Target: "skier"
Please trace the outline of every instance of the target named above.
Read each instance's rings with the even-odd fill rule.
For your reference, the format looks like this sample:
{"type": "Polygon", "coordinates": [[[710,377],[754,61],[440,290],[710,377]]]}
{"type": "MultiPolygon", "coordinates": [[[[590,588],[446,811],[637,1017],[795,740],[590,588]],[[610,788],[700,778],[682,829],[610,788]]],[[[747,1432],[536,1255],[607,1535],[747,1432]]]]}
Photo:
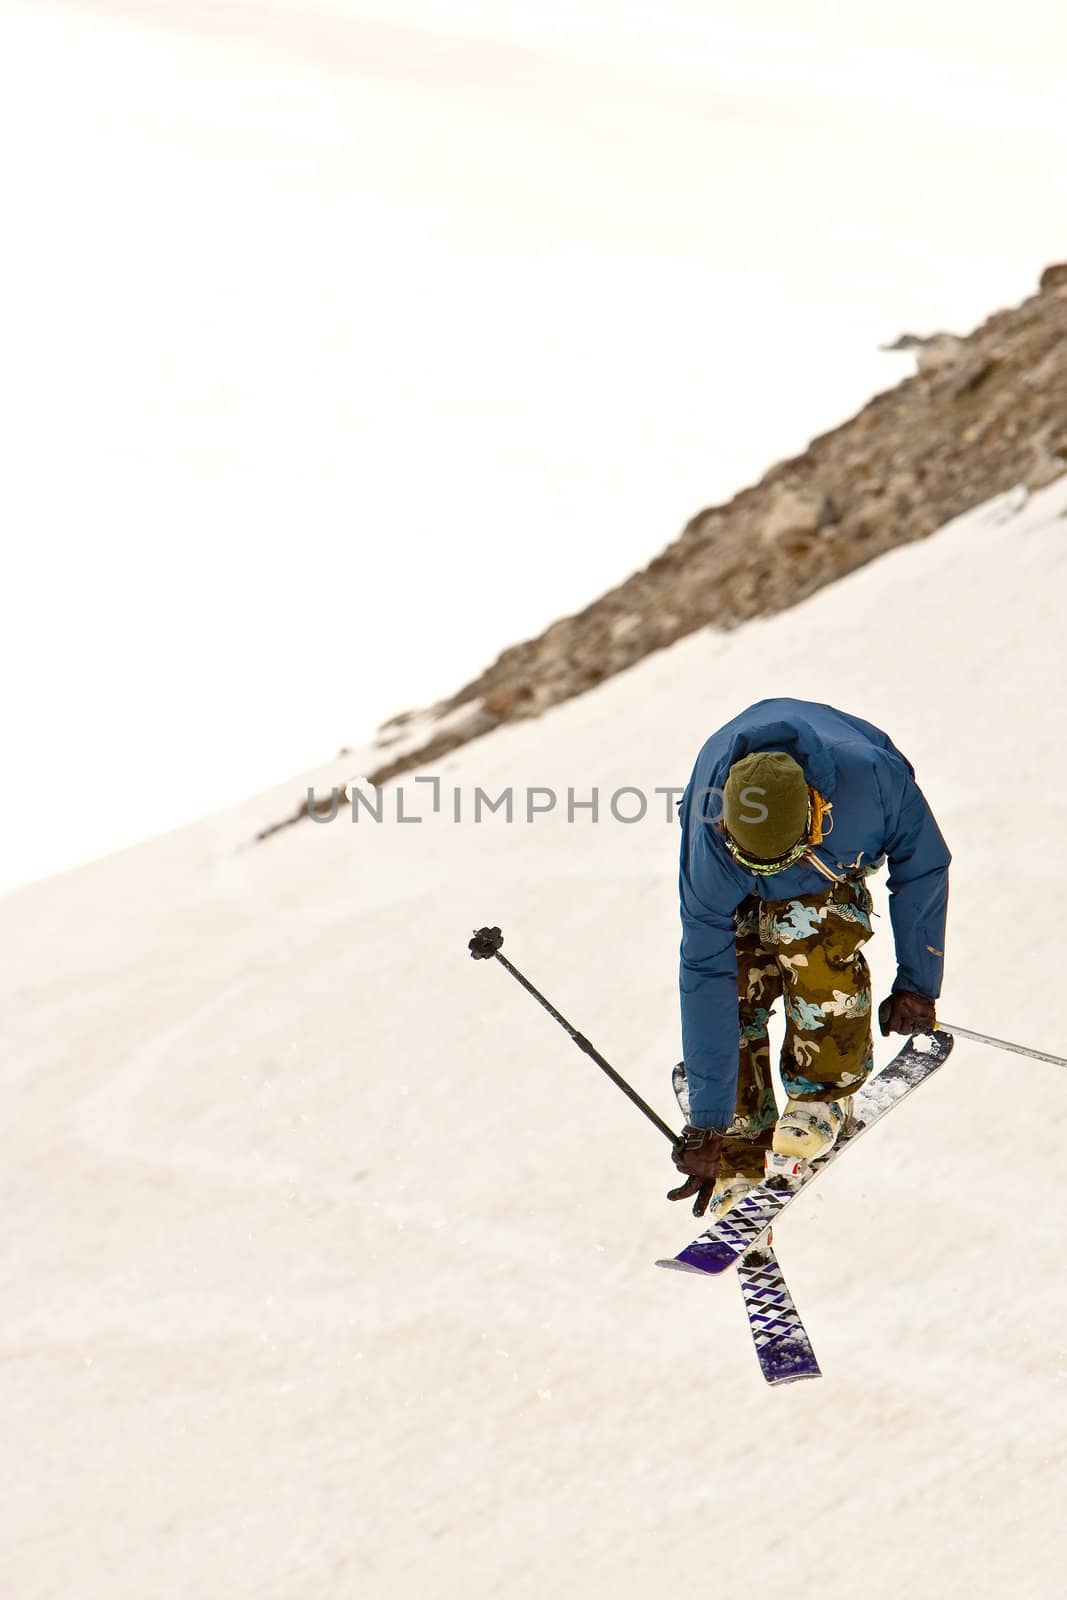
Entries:
{"type": "Polygon", "coordinates": [[[763,1176],[768,1153],[809,1162],[828,1154],[846,1122],[850,1097],[873,1067],[870,975],[861,947],[871,935],[871,898],[864,879],[888,858],[890,906],[898,969],[891,993],[878,1008],[882,1035],[932,1027],[941,986],[950,853],[907,761],[886,734],[867,722],[824,704],[781,698],[761,701],[725,724],[702,748],[682,801],[680,880],[682,935],[680,974],[683,1049],[690,1117],[673,1159],[687,1180],[668,1195],[673,1200],[694,1197],[693,1213],[719,1219],[763,1176]],[[770,1070],[767,1018],[777,997],[784,997],[787,1028],[779,1067],[788,1103],[778,1116],[770,1070]]]}

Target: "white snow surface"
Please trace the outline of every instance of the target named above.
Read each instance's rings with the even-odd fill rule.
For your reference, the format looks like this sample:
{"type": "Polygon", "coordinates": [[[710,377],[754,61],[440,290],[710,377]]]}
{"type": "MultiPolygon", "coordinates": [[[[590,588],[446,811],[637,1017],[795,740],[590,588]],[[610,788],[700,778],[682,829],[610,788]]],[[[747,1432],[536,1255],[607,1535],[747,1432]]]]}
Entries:
{"type": "MultiPolygon", "coordinates": [[[[945,1069],[790,1210],[775,1239],[826,1377],[773,1393],[760,1380],[736,1286],[653,1271],[698,1228],[662,1197],[673,1177],[666,1145],[498,965],[467,958],[471,928],[499,922],[508,954],[670,1120],[677,1044],[675,842],[661,796],[643,823],[451,821],[451,789],[573,785],[579,793],[683,783],[704,737],[749,701],[781,692],[831,701],[884,725],[911,758],[955,853],[943,1016],[1063,1054],[1061,918],[1067,809],[1062,793],[1067,479],[1035,495],[1004,496],[774,618],[686,640],[538,721],[499,730],[442,763],[442,813],[430,815],[430,786],[404,785],[422,824],[304,823],[250,848],[256,827],[293,809],[306,777],[234,811],[3,898],[4,1309],[0,1324],[0,1594],[23,1600],[287,1600],[728,1594],[1059,1597],[1067,1468],[1067,1299],[1060,1196],[1067,1073],[961,1041],[945,1069]]],[[[893,978],[887,918],[870,948],[878,996],[893,978]]]]}

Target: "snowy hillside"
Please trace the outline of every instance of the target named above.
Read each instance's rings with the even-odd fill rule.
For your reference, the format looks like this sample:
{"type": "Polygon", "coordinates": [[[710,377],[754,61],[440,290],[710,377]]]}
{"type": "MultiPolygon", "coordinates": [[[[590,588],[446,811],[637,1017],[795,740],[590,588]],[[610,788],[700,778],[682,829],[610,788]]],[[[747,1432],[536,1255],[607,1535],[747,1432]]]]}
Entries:
{"type": "MultiPolygon", "coordinates": [[[[497,965],[472,964],[465,943],[474,925],[500,923],[510,956],[671,1121],[669,1068],[677,1058],[675,828],[655,787],[683,784],[705,735],[748,702],[777,692],[830,701],[882,724],[911,758],[955,854],[943,1015],[1064,1053],[1058,918],[1067,805],[1060,791],[1067,479],[1029,498],[1006,496],[767,620],[687,639],[542,718],[504,728],[446,758],[438,816],[429,786],[403,779],[411,826],[386,819],[301,826],[250,846],[255,831],[302,797],[302,781],[216,819],[0,900],[5,955],[2,1388],[0,1594],[13,1600],[363,1600],[782,1594],[831,1600],[948,1594],[1047,1600],[1062,1593],[1061,1512],[1067,1487],[1067,1289],[1062,1272],[1061,1131],[1067,1119],[1067,1073],[960,1042],[945,1072],[790,1211],[776,1241],[826,1374],[822,1382],[771,1393],[761,1384],[735,1286],[655,1273],[650,1263],[691,1236],[694,1219],[662,1198],[674,1175],[662,1142],[497,965]],[[506,786],[600,789],[603,816],[469,819],[476,786],[495,796],[506,786]],[[611,820],[607,799],[623,785],[650,795],[649,815],[630,827],[611,820]]],[[[871,951],[878,994],[892,981],[891,937],[885,917],[871,951]]]]}

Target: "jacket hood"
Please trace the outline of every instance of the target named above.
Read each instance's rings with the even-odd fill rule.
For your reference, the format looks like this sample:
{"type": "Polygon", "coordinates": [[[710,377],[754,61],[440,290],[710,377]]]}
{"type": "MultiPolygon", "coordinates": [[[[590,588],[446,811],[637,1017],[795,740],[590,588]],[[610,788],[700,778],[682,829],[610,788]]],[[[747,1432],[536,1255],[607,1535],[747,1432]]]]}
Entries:
{"type": "Polygon", "coordinates": [[[723,787],[729,769],[740,759],[756,751],[781,750],[793,757],[801,767],[808,784],[828,799],[832,798],[837,782],[836,764],[830,751],[807,720],[792,715],[788,721],[779,718],[755,722],[734,734],[725,758],[712,776],[713,785],[723,787]]]}

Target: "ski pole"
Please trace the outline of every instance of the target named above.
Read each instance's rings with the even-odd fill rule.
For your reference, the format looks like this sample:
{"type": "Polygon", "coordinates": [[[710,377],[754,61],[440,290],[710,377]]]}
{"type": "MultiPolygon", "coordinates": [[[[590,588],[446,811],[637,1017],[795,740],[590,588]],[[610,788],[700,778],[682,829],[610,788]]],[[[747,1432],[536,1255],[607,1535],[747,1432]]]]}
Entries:
{"type": "Polygon", "coordinates": [[[476,929],[468,944],[472,959],[496,959],[544,1008],[563,1028],[582,1051],[591,1057],[613,1082],[675,1147],[680,1139],[646,1102],[606,1060],[582,1034],[578,1032],[512,963],[500,953],[503,937],[499,927],[476,929]]]}
{"type": "Polygon", "coordinates": [[[940,1030],[954,1034],[1004,1050],[1067,1067],[1067,1059],[1056,1055],[1006,1041],[947,1022],[939,1020],[935,1026],[940,1030]]]}

